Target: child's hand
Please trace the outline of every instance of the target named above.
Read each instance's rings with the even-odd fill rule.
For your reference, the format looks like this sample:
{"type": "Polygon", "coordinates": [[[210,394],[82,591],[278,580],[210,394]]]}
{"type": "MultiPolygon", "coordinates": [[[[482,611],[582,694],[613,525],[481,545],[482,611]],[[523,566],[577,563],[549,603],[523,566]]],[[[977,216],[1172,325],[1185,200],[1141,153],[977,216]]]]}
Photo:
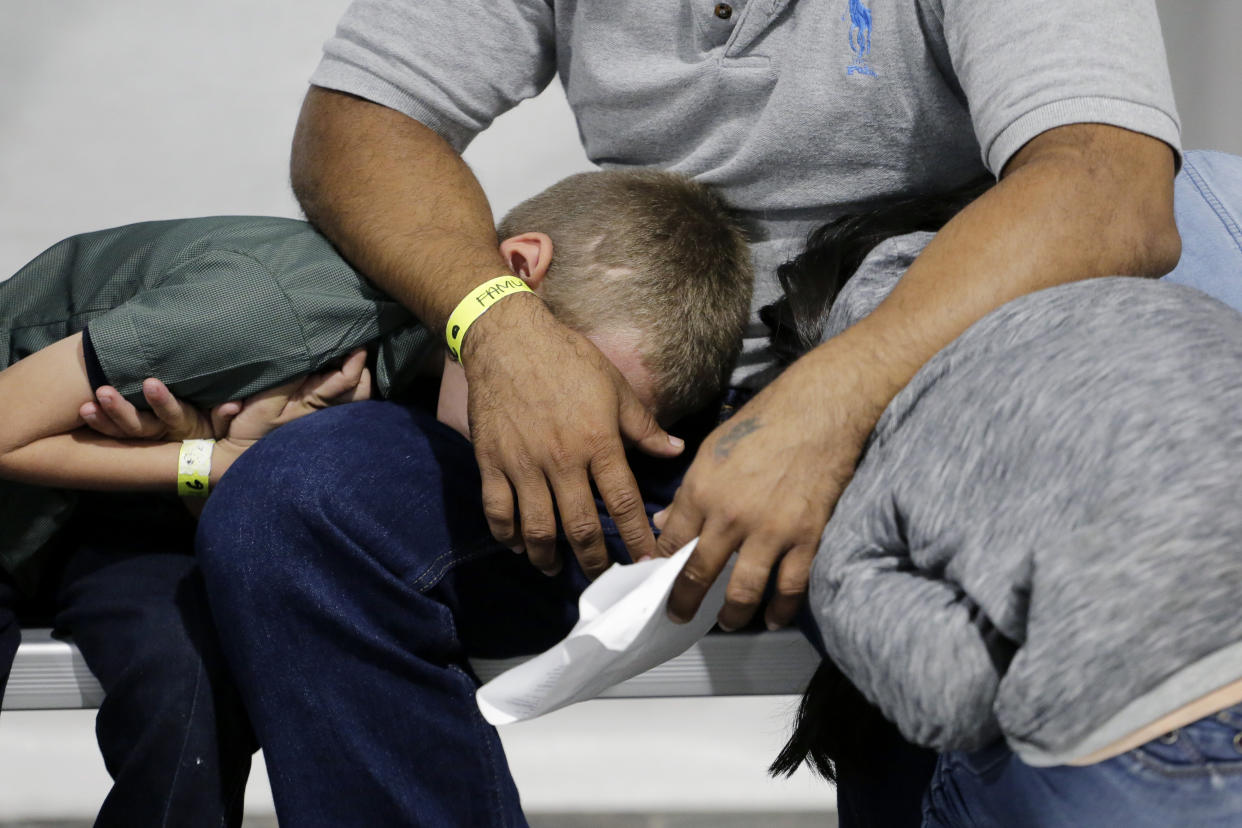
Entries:
{"type": "Polygon", "coordinates": [[[366,365],[366,349],[357,349],[348,355],[340,368],[326,370],[294,380],[246,399],[240,413],[229,419],[225,439],[243,448],[256,441],[278,427],[320,409],[339,404],[370,399],[372,387],[371,373],[366,365]]]}
{"type": "Polygon", "coordinates": [[[96,393],[97,402],[83,404],[78,412],[84,422],[94,430],[112,438],[173,441],[213,437],[218,441],[212,464],[213,484],[249,446],[276,428],[321,408],[370,398],[372,389],[371,373],[367,367],[365,348],[351,352],[340,367],[305,376],[238,402],[226,402],[206,413],[176,398],[162,382],[154,378],[144,381],[143,394],[152,409],[150,413],[139,411],[110,386],[101,386],[96,393]]]}
{"type": "Polygon", "coordinates": [[[140,411],[110,386],[101,386],[96,393],[96,401],[83,404],[79,410],[82,420],[95,431],[113,438],[175,441],[200,438],[220,438],[227,432],[229,421],[242,410],[239,402],[227,402],[215,407],[210,413],[205,413],[191,405],[177,399],[159,379],[149,378],[143,382],[143,395],[153,411],[147,412],[140,411]]]}

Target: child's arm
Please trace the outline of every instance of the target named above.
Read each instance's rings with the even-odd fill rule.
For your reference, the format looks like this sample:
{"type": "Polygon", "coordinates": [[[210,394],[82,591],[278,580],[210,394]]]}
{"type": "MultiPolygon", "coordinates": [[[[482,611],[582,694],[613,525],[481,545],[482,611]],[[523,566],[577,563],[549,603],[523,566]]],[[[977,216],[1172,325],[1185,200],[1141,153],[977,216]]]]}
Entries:
{"type": "MultiPolygon", "coordinates": [[[[276,428],[321,408],[370,399],[373,386],[370,370],[366,365],[367,349],[358,349],[348,355],[341,366],[295,378],[281,385],[256,393],[241,403],[225,403],[212,410],[212,421],[223,425],[214,426],[217,434],[224,433],[222,441],[237,444],[243,450],[276,428]],[[230,406],[238,406],[240,413],[229,410],[230,406]]],[[[124,440],[139,440],[148,437],[150,432],[183,417],[182,410],[195,410],[173,396],[170,390],[157,380],[149,379],[144,383],[144,393],[155,414],[151,415],[139,411],[119,394],[111,394],[110,402],[99,407],[89,403],[80,410],[96,409],[92,415],[82,414],[91,428],[105,435],[124,440]]],[[[103,394],[108,387],[101,387],[96,396],[103,394]]]]}
{"type": "MultiPolygon", "coordinates": [[[[76,334],[43,349],[0,372],[0,477],[28,484],[84,489],[174,490],[179,442],[119,441],[85,430],[78,409],[95,398],[85,367],[81,334],[76,334]]],[[[205,423],[198,434],[191,428],[185,436],[212,437],[210,425],[205,423]]]]}
{"type": "MultiPolygon", "coordinates": [[[[55,343],[0,372],[0,477],[19,482],[61,488],[160,491],[174,491],[181,438],[195,436],[212,437],[211,423],[201,414],[198,425],[183,422],[176,430],[174,441],[121,440],[84,429],[80,409],[95,398],[87,376],[80,334],[55,343]]],[[[213,481],[259,436],[281,424],[327,404],[357,398],[357,387],[370,380],[365,371],[365,354],[359,350],[337,371],[325,372],[257,396],[255,400],[281,395],[290,404],[263,420],[264,407],[258,405],[247,419],[246,438],[218,442],[212,462],[213,481]]],[[[155,411],[167,425],[169,419],[185,418],[189,407],[180,405],[164,388],[166,404],[155,411]]]]}

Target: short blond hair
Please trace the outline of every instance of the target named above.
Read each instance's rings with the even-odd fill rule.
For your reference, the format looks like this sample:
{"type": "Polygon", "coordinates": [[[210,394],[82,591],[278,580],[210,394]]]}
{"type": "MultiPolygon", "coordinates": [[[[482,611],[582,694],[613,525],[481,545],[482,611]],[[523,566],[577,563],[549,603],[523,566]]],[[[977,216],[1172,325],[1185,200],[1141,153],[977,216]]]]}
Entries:
{"type": "Polygon", "coordinates": [[[553,254],[542,292],[550,309],[565,325],[586,334],[635,328],[643,336],[639,356],[655,380],[657,414],[669,421],[703,406],[723,389],[736,360],[749,314],[754,272],[744,232],[721,197],[705,185],[681,175],[657,170],[638,169],[589,172],[570,176],[512,209],[500,222],[497,232],[502,239],[528,232],[543,232],[553,240],[553,254]]]}

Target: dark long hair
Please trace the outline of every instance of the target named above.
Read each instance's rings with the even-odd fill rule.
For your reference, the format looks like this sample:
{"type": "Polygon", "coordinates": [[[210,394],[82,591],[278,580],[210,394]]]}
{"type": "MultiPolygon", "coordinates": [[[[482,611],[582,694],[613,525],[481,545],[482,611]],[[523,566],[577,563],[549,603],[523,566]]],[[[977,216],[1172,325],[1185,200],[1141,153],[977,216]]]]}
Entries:
{"type": "MultiPolygon", "coordinates": [[[[920,231],[937,232],[953,217],[995,183],[989,176],[947,194],[914,196],[879,204],[864,212],[842,216],[810,233],[805,251],[779,267],[777,273],[784,295],[776,302],[761,309],[760,315],[771,331],[771,345],[781,363],[787,365],[818,344],[832,304],[869,253],[888,238],[920,231]]],[[[768,770],[773,775],[790,775],[805,762],[828,781],[837,782],[839,768],[846,767],[852,775],[872,776],[882,772],[871,749],[876,743],[878,734],[893,728],[830,658],[825,657],[809,684],[800,703],[792,736],[768,770]]]]}
{"type": "Polygon", "coordinates": [[[830,782],[837,782],[839,769],[845,767],[853,776],[874,776],[883,770],[875,758],[876,735],[892,728],[881,712],[870,703],[829,657],[825,657],[810,682],[803,696],[796,716],[793,734],[770,766],[769,773],[774,776],[790,776],[806,761],[817,774],[830,782]]]}
{"type": "Polygon", "coordinates": [[[777,276],[783,291],[782,298],[760,310],[761,320],[769,327],[771,346],[781,364],[787,365],[818,344],[832,304],[868,254],[880,243],[892,237],[920,231],[937,232],[960,211],[995,184],[990,176],[973,181],[949,194],[912,196],[879,203],[862,212],[841,216],[810,233],[805,251],[778,267],[777,276]]]}

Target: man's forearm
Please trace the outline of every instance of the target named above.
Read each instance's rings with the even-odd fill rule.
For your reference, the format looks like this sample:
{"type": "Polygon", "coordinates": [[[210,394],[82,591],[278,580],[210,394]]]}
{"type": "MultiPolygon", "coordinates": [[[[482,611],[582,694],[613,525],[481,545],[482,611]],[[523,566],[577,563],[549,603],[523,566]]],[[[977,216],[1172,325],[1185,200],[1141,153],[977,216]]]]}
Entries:
{"type": "Polygon", "coordinates": [[[353,264],[435,330],[442,328],[453,308],[473,286],[507,268],[499,252],[490,208],[478,181],[455,151],[432,130],[397,111],[343,93],[312,87],[304,102],[293,142],[291,174],[294,191],[308,217],[353,264]]]}
{"type": "Polygon", "coordinates": [[[1011,299],[1058,284],[1106,275],[1160,276],[1172,269],[1180,256],[1180,242],[1173,219],[1174,156],[1162,142],[1112,127],[1083,125],[1054,130],[1034,140],[1013,159],[999,184],[962,212],[935,237],[889,296],[874,312],[833,343],[825,343],[823,358],[866,366],[866,396],[873,397],[875,416],[926,361],[978,319],[1011,299]]]}
{"type": "Polygon", "coordinates": [[[771,627],[789,624],[803,598],[823,529],[850,477],[867,438],[887,405],[923,364],[978,319],[1013,298],[1054,284],[1109,274],[1158,275],[1175,265],[1180,246],[1172,220],[1173,156],[1164,144],[1117,129],[1088,126],[1051,131],[1027,146],[1006,171],[1003,181],[949,223],[925,250],[885,301],[862,321],[803,356],[705,440],[670,508],[656,518],[663,531],[659,547],[668,553],[698,535],[699,545],[679,574],[669,599],[670,617],[688,620],[735,549],[739,553],[718,621],[726,630],[747,624],[776,571],[775,589],[764,616],[771,627]]]}

